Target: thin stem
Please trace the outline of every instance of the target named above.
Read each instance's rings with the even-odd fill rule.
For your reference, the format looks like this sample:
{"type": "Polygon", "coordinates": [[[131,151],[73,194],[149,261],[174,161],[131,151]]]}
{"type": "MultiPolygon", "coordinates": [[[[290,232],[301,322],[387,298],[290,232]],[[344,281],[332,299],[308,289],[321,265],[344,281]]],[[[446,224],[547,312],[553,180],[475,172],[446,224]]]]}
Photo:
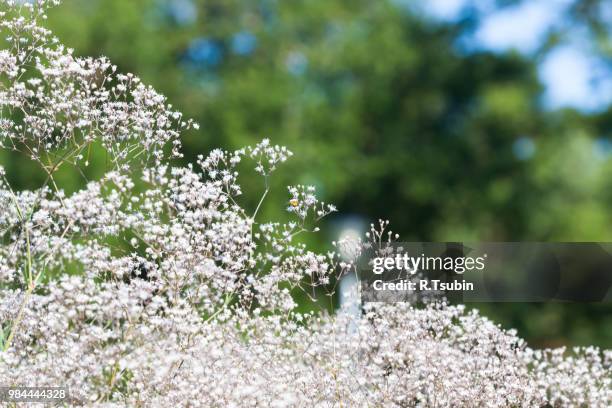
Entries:
{"type": "Polygon", "coordinates": [[[11,330],[3,348],[3,352],[5,352],[9,349],[11,344],[17,328],[21,321],[23,317],[23,313],[31,295],[34,287],[30,285],[27,291],[23,302],[21,303],[19,311],[17,316],[11,327],[11,330]]]}
{"type": "Polygon", "coordinates": [[[268,181],[268,177],[266,174],[265,179],[265,190],[261,197],[257,206],[252,216],[253,221],[255,219],[266,197],[270,190],[268,181]]]}
{"type": "Polygon", "coordinates": [[[206,318],[205,323],[209,323],[211,321],[220,313],[225,309],[231,300],[231,299],[233,296],[233,294],[231,293],[227,293],[225,299],[224,304],[214,313],[207,319],[206,318]]]}

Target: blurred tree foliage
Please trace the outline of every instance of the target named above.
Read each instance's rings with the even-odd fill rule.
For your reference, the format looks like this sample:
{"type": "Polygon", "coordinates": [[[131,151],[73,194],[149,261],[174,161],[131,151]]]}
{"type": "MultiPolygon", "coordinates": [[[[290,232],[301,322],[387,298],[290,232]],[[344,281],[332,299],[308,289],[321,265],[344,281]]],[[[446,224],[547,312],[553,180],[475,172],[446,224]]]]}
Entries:
{"type": "MultiPolygon", "coordinates": [[[[588,115],[575,110],[546,111],[540,102],[543,89],[537,77],[538,58],[557,43],[559,33],[551,33],[534,59],[515,52],[466,51],[457,46],[463,36],[477,25],[479,15],[468,13],[457,22],[435,22],[388,1],[348,0],[196,0],[68,0],[50,15],[50,24],[60,38],[83,55],[106,55],[124,71],[134,72],[166,94],[172,103],[202,125],[200,133],[187,134],[184,140],[187,162],[214,147],[237,148],[267,137],[296,151],[296,157],[278,177],[264,216],[281,216],[287,197],[283,185],[299,183],[315,184],[325,200],[338,204],[341,214],[356,214],[368,220],[386,217],[405,240],[489,240],[612,241],[612,169],[612,107],[588,115]]],[[[609,311],[594,314],[587,306],[556,307],[557,321],[572,320],[578,327],[528,324],[527,316],[545,307],[524,305],[489,308],[489,312],[508,324],[518,326],[527,338],[562,337],[562,342],[612,344],[612,322],[609,311]]],[[[601,54],[611,56],[608,24],[597,11],[601,1],[581,0],[571,8],[572,18],[592,31],[601,54]]],[[[262,191],[260,179],[244,179],[247,191],[262,191]]],[[[28,186],[28,171],[18,172],[16,183],[28,186]]]]}

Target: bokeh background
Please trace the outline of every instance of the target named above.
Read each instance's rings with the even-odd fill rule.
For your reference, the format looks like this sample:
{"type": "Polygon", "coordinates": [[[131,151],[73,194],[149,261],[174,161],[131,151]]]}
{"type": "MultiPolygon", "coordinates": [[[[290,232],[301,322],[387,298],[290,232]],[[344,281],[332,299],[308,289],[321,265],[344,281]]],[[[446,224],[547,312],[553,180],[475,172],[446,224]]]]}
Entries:
{"type": "MultiPolygon", "coordinates": [[[[612,1],[596,0],[67,0],[50,14],[49,23],[59,38],[79,55],[108,56],[123,72],[134,72],[167,96],[174,106],[201,123],[201,130],[184,135],[185,162],[215,147],[234,149],[267,138],[291,148],[297,156],[272,179],[274,187],[262,218],[285,218],[286,184],[313,184],[325,201],[336,203],[340,212],[324,224],[322,233],[307,239],[322,249],[342,234],[362,232],[372,220],[386,218],[405,241],[612,241],[612,1]]],[[[602,304],[484,304],[476,306],[505,327],[514,327],[534,346],[582,345],[591,344],[612,348],[612,307],[602,304]]],[[[17,188],[35,187],[37,178],[26,161],[7,155],[0,157],[17,188]]],[[[264,186],[259,177],[244,176],[246,206],[255,204],[264,186]]],[[[67,190],[82,184],[77,174],[62,174],[67,190]]]]}

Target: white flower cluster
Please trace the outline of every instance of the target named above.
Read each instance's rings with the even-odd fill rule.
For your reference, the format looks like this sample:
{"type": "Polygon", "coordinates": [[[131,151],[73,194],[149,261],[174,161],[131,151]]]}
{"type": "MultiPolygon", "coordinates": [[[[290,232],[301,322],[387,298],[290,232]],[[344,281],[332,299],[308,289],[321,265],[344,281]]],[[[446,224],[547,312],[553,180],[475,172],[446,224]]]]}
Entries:
{"type": "MultiPolygon", "coordinates": [[[[115,69],[106,59],[83,59],[75,57],[40,26],[46,7],[59,1],[0,1],[0,28],[10,48],[0,51],[0,147],[24,153],[47,171],[47,182],[36,191],[14,191],[0,167],[0,385],[68,386],[72,406],[328,407],[333,406],[439,407],[446,406],[577,406],[606,407],[612,405],[611,376],[612,353],[593,348],[574,350],[530,350],[513,331],[504,331],[485,318],[462,307],[433,303],[419,309],[406,304],[366,304],[361,315],[297,312],[294,294],[300,291],[320,303],[329,303],[335,281],[353,266],[333,253],[315,254],[297,240],[300,235],[316,231],[315,222],[336,208],[319,202],[312,187],[290,186],[288,210],[296,220],[286,223],[260,223],[256,215],[268,190],[267,177],[292,153],[265,140],[256,146],[233,152],[215,150],[192,166],[173,167],[165,151],[180,155],[178,136],[192,124],[165,104],[165,99],[132,75],[115,75],[115,69]],[[74,194],[65,194],[54,178],[60,165],[86,166],[88,149],[104,149],[112,158],[110,171],[74,194]],[[237,167],[242,160],[254,160],[255,170],[264,176],[266,189],[256,209],[250,211],[239,203],[240,189],[237,167]],[[140,161],[143,167],[129,166],[139,157],[153,159],[140,161]]],[[[384,223],[369,238],[392,239],[384,223]]]]}
{"type": "Polygon", "coordinates": [[[191,121],[184,121],[180,112],[173,111],[163,96],[131,74],[116,74],[116,67],[105,58],[83,58],[75,56],[45,29],[38,24],[40,20],[44,20],[46,7],[60,2],[42,0],[22,2],[1,0],[0,28],[11,48],[0,52],[0,108],[3,113],[0,123],[0,146],[26,152],[33,159],[39,162],[47,172],[52,172],[63,163],[88,162],[88,150],[98,145],[104,146],[115,166],[125,168],[128,162],[140,157],[153,160],[158,164],[165,157],[164,148],[170,144],[173,156],[179,156],[179,132],[194,126],[191,121]]]}

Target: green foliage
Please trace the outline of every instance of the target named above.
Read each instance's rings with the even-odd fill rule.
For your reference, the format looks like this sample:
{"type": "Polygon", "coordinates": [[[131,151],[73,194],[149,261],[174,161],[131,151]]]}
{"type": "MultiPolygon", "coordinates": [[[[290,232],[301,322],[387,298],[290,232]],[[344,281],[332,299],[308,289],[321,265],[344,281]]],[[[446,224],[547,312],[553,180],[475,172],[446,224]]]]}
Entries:
{"type": "MultiPolygon", "coordinates": [[[[591,115],[570,110],[551,112],[544,110],[538,101],[542,91],[536,72],[536,61],[515,53],[461,52],[453,45],[475,23],[467,19],[454,24],[433,23],[395,7],[391,2],[358,0],[274,1],[209,0],[195,2],[197,13],[195,20],[184,22],[168,13],[170,0],[66,0],[66,5],[50,14],[50,24],[60,38],[84,55],[106,54],[123,71],[135,72],[166,95],[176,107],[202,124],[200,133],[190,132],[184,141],[187,162],[213,147],[238,148],[266,137],[298,153],[285,179],[277,179],[263,215],[282,214],[288,181],[317,185],[325,201],[337,202],[341,214],[359,214],[367,219],[388,218],[405,240],[490,240],[611,241],[612,163],[605,148],[612,123],[612,108],[591,115]]],[[[602,52],[609,51],[609,39],[601,34],[605,27],[584,1],[574,7],[575,17],[588,22],[598,34],[602,52]]],[[[599,325],[604,332],[592,336],[610,344],[611,321],[608,313],[593,314],[592,326],[599,325]]],[[[15,157],[0,157],[1,161],[20,168],[17,185],[28,186],[32,166],[17,163],[15,157]]],[[[263,190],[260,181],[243,179],[246,192],[263,190]]],[[[542,334],[526,324],[518,324],[528,338],[542,334]]],[[[572,315],[566,307],[562,319],[590,319],[590,314],[572,315]]],[[[533,309],[527,304],[519,314],[524,321],[533,309]]],[[[104,158],[95,158],[93,167],[100,166],[104,158]]]]}

